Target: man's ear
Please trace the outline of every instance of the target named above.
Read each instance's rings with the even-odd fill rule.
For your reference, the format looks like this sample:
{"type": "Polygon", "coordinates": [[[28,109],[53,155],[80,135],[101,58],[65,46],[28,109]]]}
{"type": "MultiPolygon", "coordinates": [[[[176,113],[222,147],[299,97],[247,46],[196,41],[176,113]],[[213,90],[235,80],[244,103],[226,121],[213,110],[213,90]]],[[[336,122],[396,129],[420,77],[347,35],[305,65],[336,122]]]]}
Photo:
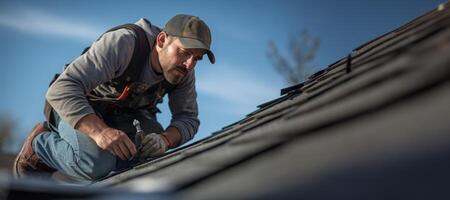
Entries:
{"type": "Polygon", "coordinates": [[[156,44],[159,48],[163,48],[165,40],[166,40],[168,35],[163,31],[161,31],[157,36],[156,40],[156,44]]]}

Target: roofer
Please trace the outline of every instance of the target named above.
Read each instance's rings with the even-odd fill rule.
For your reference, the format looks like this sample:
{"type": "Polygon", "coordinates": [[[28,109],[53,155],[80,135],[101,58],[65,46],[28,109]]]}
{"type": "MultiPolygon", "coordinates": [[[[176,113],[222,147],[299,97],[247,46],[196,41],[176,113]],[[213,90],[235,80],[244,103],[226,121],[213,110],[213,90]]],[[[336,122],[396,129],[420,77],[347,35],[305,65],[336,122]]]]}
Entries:
{"type": "Polygon", "coordinates": [[[15,161],[14,170],[16,177],[24,177],[35,172],[48,173],[59,171],[63,174],[83,180],[96,180],[121,166],[130,166],[135,158],[145,159],[163,155],[168,149],[175,148],[193,138],[199,127],[198,112],[196,98],[194,66],[206,53],[212,65],[216,60],[210,49],[211,35],[208,26],[198,17],[187,15],[177,15],[170,19],[162,30],[145,19],[141,19],[135,23],[117,27],[105,33],[88,49],[79,57],[69,64],[50,86],[46,95],[46,99],[50,106],[46,109],[47,121],[36,125],[29,135],[15,161]],[[168,128],[163,129],[156,119],[157,105],[167,92],[172,119],[168,128]],[[145,136],[139,140],[135,139],[136,128],[132,124],[136,118],[141,124],[145,136]]]}

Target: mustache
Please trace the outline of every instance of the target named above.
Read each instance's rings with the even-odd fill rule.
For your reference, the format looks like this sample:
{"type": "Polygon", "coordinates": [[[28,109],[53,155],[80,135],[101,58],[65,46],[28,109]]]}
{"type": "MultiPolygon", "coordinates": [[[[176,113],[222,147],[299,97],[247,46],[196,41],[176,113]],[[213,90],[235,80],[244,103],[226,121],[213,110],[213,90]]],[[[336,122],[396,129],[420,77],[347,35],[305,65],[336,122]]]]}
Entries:
{"type": "Polygon", "coordinates": [[[176,69],[180,71],[184,74],[187,74],[188,72],[188,70],[183,66],[176,66],[176,69]]]}

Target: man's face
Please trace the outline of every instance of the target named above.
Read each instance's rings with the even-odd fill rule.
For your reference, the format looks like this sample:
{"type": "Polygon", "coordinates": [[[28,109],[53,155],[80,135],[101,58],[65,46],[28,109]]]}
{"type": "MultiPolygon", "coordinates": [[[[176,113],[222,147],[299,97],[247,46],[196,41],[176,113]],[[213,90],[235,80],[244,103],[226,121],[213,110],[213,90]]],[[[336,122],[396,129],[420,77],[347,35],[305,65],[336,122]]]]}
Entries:
{"type": "Polygon", "coordinates": [[[188,49],[184,48],[179,40],[175,37],[168,37],[164,43],[164,47],[162,49],[159,53],[159,61],[164,75],[168,82],[172,84],[176,84],[180,83],[182,79],[186,76],[188,72],[194,68],[198,60],[201,60],[203,55],[206,51],[203,49],[188,49]]]}

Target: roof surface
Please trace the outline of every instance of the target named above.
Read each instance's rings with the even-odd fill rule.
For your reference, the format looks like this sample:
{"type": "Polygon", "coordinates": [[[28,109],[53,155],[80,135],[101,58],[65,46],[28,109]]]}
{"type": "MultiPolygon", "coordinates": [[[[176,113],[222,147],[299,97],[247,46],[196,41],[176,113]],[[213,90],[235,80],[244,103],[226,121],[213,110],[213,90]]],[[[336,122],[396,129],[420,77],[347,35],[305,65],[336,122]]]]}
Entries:
{"type": "Polygon", "coordinates": [[[125,191],[133,197],[139,199],[135,192],[141,192],[147,198],[217,199],[330,198],[353,198],[376,199],[450,197],[448,189],[450,182],[450,55],[450,9],[446,3],[391,32],[385,34],[355,49],[348,55],[313,75],[304,83],[282,90],[282,97],[258,106],[257,110],[247,115],[244,119],[225,127],[202,140],[171,152],[164,156],[141,164],[93,184],[93,186],[107,187],[106,191],[125,191]]]}

